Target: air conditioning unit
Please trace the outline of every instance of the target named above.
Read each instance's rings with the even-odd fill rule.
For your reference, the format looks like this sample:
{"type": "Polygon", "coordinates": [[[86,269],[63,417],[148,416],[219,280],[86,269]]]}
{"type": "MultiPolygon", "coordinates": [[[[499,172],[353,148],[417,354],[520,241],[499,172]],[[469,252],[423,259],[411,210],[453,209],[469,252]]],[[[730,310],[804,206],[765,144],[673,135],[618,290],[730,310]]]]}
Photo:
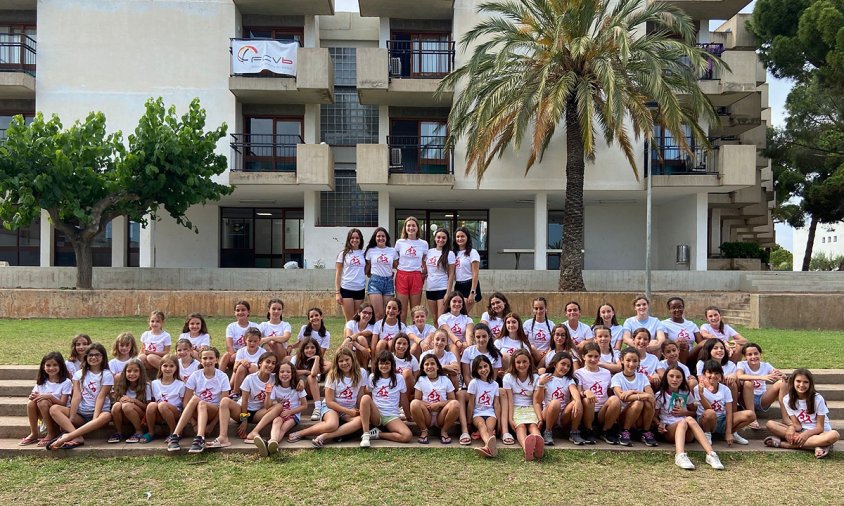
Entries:
{"type": "Polygon", "coordinates": [[[401,59],[397,57],[391,57],[389,60],[389,72],[390,76],[402,76],[402,68],[401,59]]]}
{"type": "Polygon", "coordinates": [[[390,167],[395,168],[402,167],[402,152],[401,148],[390,148],[390,167]]]}

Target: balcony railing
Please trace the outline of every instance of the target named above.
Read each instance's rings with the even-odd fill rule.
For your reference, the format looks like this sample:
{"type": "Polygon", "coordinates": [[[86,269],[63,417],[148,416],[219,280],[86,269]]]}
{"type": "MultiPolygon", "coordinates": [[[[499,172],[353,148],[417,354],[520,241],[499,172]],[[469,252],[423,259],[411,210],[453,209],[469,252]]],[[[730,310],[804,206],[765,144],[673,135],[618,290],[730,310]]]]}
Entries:
{"type": "Polygon", "coordinates": [[[394,174],[453,174],[452,152],[445,147],[446,136],[393,136],[387,138],[390,156],[389,165],[389,173],[394,174]]]}
{"type": "Polygon", "coordinates": [[[36,40],[29,36],[24,34],[10,34],[4,33],[0,35],[0,71],[15,72],[25,72],[35,77],[36,63],[36,40]]]}
{"type": "Polygon", "coordinates": [[[441,78],[453,70],[454,64],[455,50],[454,41],[410,40],[389,40],[387,44],[389,60],[389,74],[391,78],[407,78],[430,79],[441,78]]]}
{"type": "Polygon", "coordinates": [[[231,146],[234,158],[233,171],[252,172],[296,172],[296,162],[297,144],[305,143],[300,135],[245,134],[231,134],[232,139],[231,146]]]}
{"type": "MultiPolygon", "coordinates": [[[[692,146],[692,155],[678,145],[661,143],[654,145],[654,149],[650,150],[651,156],[651,174],[656,175],[706,175],[717,174],[717,167],[715,166],[713,152],[702,146],[692,146]]],[[[645,176],[649,175],[646,170],[645,176]]]]}

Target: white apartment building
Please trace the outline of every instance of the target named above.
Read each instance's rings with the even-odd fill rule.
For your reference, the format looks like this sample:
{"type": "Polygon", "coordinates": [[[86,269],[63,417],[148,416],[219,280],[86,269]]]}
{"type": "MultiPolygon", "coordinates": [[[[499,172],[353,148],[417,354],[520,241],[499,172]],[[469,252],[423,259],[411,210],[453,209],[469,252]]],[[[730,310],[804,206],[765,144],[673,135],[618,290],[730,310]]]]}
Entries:
{"type": "MultiPolygon", "coordinates": [[[[361,228],[367,238],[376,225],[386,226],[395,237],[399,222],[409,215],[418,216],[430,237],[437,228],[470,227],[485,268],[513,269],[516,259],[512,249],[533,250],[520,256],[520,268],[553,269],[558,267],[564,196],[565,141],[553,142],[542,162],[524,176],[526,154],[513,152],[494,162],[479,187],[473,174],[465,174],[465,144],[448,153],[443,147],[446,120],[454,94],[434,95],[440,77],[468,59],[454,44],[478,21],[477,0],[359,0],[360,13],[335,12],[334,0],[6,0],[0,3],[0,118],[0,135],[13,114],[58,114],[66,125],[96,109],[105,112],[109,129],[132,132],[148,98],[160,96],[181,110],[196,96],[208,112],[208,127],[227,122],[230,135],[219,143],[219,152],[229,156],[229,170],[219,177],[237,189],[218,203],[190,209],[189,218],[199,229],[198,235],[167,218],[143,228],[122,218],[111,223],[96,246],[95,265],[154,267],[280,267],[292,260],[307,268],[332,265],[350,226],[361,228]],[[231,46],[241,39],[297,41],[297,77],[261,74],[233,75],[231,46]]],[[[695,164],[665,135],[657,142],[663,161],[653,155],[653,268],[704,270],[722,242],[741,240],[773,245],[773,183],[769,161],[760,155],[770,114],[765,70],[755,56],[753,39],[745,27],[744,0],[671,0],[697,20],[699,42],[729,64],[731,72],[704,72],[699,83],[719,110],[721,122],[707,127],[715,150],[699,149],[695,164]],[[690,246],[690,265],[675,264],[676,246],[690,246]],[[725,20],[710,32],[710,20],[725,20]]],[[[585,189],[585,269],[643,269],[645,244],[645,178],[636,179],[621,151],[604,146],[587,170],[585,189]]],[[[39,223],[19,232],[0,231],[0,259],[15,265],[74,265],[73,250],[43,215],[39,223]]],[[[646,148],[641,144],[640,174],[644,172],[646,148]]]]}
{"type": "MultiPolygon", "coordinates": [[[[816,229],[812,251],[813,256],[823,253],[828,257],[836,257],[844,254],[844,223],[841,222],[829,225],[819,224],[816,229]]],[[[808,241],[809,231],[808,227],[792,229],[793,267],[793,271],[800,271],[805,257],[805,252],[808,241]]]]}

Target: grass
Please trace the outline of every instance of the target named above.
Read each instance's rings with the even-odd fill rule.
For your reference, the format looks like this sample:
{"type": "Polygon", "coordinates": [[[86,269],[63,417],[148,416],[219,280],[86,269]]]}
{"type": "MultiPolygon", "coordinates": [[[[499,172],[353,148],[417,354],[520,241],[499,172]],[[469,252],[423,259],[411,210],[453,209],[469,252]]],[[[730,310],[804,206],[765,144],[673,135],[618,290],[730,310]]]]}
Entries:
{"type": "MultiPolygon", "coordinates": [[[[109,352],[116,336],[123,331],[132,331],[138,339],[146,328],[144,317],[121,318],[25,319],[20,320],[6,319],[0,320],[0,364],[37,364],[46,352],[56,350],[66,355],[69,351],[71,338],[79,332],[87,333],[97,342],[102,342],[109,352]]],[[[844,361],[844,348],[838,345],[844,340],[844,331],[812,330],[752,329],[737,327],[743,336],[763,347],[765,360],[781,368],[807,367],[814,368],[839,368],[844,361]]],[[[225,328],[233,319],[216,317],[207,319],[210,334],[214,345],[223,349],[225,328]]],[[[326,325],[332,336],[333,347],[342,335],[344,322],[341,317],[326,318],[326,325]]],[[[165,322],[165,328],[177,339],[183,321],[179,318],[173,318],[165,322]]],[[[306,320],[303,316],[289,319],[295,335],[306,320]]],[[[257,324],[263,318],[252,318],[257,324]]]]}
{"type": "Polygon", "coordinates": [[[80,457],[63,459],[23,457],[0,461],[0,473],[5,477],[0,488],[0,501],[41,502],[31,494],[37,489],[39,498],[60,497],[64,503],[123,503],[145,501],[150,491],[149,503],[232,503],[252,502],[292,504],[346,504],[374,502],[381,504],[427,504],[448,502],[454,504],[566,504],[578,502],[601,503],[654,504],[653,497],[661,497],[662,502],[706,500],[741,496],[743,505],[774,501],[783,504],[828,504],[840,502],[840,486],[844,473],[844,455],[834,452],[826,461],[816,461],[809,452],[725,453],[720,456],[728,471],[717,472],[704,465],[702,452],[693,452],[691,458],[699,468],[691,473],[674,468],[671,452],[549,451],[543,463],[524,463],[518,451],[503,451],[496,460],[481,460],[471,451],[441,449],[417,450],[370,450],[335,449],[323,451],[297,451],[272,460],[243,455],[168,456],[117,458],[80,457]]]}

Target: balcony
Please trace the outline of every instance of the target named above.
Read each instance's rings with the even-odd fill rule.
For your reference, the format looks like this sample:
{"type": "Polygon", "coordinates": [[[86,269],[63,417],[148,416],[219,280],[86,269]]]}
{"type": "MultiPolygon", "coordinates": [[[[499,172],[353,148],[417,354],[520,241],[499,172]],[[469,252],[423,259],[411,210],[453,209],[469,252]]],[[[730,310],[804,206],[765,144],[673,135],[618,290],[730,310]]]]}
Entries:
{"type": "MultiPolygon", "coordinates": [[[[327,48],[303,48],[299,47],[296,53],[296,76],[273,74],[268,71],[252,74],[237,74],[232,71],[229,81],[230,91],[243,103],[282,104],[326,104],[334,102],[334,67],[327,48]]],[[[259,39],[232,39],[232,42],[259,39]]],[[[232,54],[232,60],[238,56],[232,54]]]]}
{"type": "Polygon", "coordinates": [[[23,34],[0,34],[0,99],[35,99],[36,41],[32,38],[23,34]]]}
{"type": "Polygon", "coordinates": [[[652,151],[652,183],[654,187],[718,187],[721,192],[757,185],[756,147],[752,145],[721,145],[712,150],[707,150],[701,146],[693,146],[691,155],[678,146],[662,144],[652,151]]]}
{"type": "Polygon", "coordinates": [[[453,19],[453,0],[358,0],[361,17],[376,17],[410,19],[453,19]]]}
{"type": "MultiPolygon", "coordinates": [[[[686,12],[693,19],[698,20],[721,19],[730,19],[748,4],[748,0],[658,0],[660,1],[679,8],[686,12]]],[[[650,0],[650,4],[657,0],[650,0]]]]}
{"type": "Polygon", "coordinates": [[[453,164],[453,154],[444,147],[445,137],[437,136],[388,136],[387,144],[358,144],[357,149],[357,180],[362,189],[369,191],[383,189],[387,186],[406,186],[436,188],[450,188],[454,185],[453,164]]]}
{"type": "Polygon", "coordinates": [[[335,0],[233,0],[241,14],[285,15],[291,16],[312,15],[333,15],[335,12],[335,0]]]}
{"type": "Polygon", "coordinates": [[[305,144],[301,136],[296,135],[246,134],[231,134],[232,168],[229,174],[229,183],[233,185],[295,185],[300,189],[306,189],[324,191],[334,191],[334,160],[329,146],[324,144],[305,144]]]}
{"type": "Polygon", "coordinates": [[[711,68],[703,72],[700,77],[700,87],[716,107],[727,106],[752,94],[758,92],[758,86],[766,82],[766,75],[764,67],[754,51],[744,50],[725,50],[721,43],[709,43],[705,44],[697,44],[712,54],[721,58],[729,67],[729,71],[711,68]]]}
{"type": "Polygon", "coordinates": [[[450,90],[437,96],[436,90],[441,78],[453,70],[455,53],[454,41],[398,40],[387,41],[387,48],[359,48],[357,62],[357,86],[360,102],[366,104],[401,106],[419,106],[442,107],[451,105],[453,94],[450,90]]]}

